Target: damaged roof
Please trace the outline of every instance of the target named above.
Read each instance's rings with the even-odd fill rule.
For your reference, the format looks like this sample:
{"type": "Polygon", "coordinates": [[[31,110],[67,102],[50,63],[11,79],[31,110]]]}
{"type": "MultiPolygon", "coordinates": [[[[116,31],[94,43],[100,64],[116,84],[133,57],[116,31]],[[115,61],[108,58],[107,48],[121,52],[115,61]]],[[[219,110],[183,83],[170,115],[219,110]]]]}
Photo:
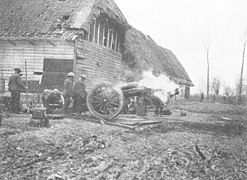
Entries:
{"type": "Polygon", "coordinates": [[[194,86],[190,78],[185,70],[182,65],[177,58],[173,53],[173,52],[158,45],[155,42],[152,38],[143,34],[143,33],[132,27],[126,31],[124,46],[123,59],[126,64],[133,69],[137,71],[149,70],[151,67],[155,72],[163,73],[168,77],[177,83],[181,84],[185,84],[189,86],[194,86]]]}
{"type": "Polygon", "coordinates": [[[0,19],[0,38],[42,38],[61,38],[69,40],[74,40],[79,35],[89,30],[90,24],[93,20],[101,14],[106,14],[115,23],[125,30],[125,34],[123,52],[123,59],[133,70],[133,67],[138,69],[145,70],[152,68],[157,71],[164,73],[175,81],[192,86],[193,84],[185,70],[174,54],[169,50],[159,46],[149,37],[129,25],[123,14],[113,0],[0,0],[0,10],[1,14],[0,19]]]}
{"type": "Polygon", "coordinates": [[[83,30],[88,30],[90,21],[94,18],[98,16],[102,13],[106,14],[118,23],[124,26],[127,22],[125,18],[113,0],[1,0],[0,5],[0,10],[1,14],[0,19],[0,37],[42,37],[46,36],[51,37],[57,36],[59,37],[63,37],[66,39],[72,39],[79,34],[83,33],[83,30]]]}

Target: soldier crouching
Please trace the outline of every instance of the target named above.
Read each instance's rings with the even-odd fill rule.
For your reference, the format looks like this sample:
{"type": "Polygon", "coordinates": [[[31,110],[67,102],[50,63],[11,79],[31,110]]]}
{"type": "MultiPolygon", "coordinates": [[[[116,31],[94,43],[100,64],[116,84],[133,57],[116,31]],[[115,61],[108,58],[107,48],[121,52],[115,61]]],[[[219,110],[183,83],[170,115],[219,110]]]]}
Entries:
{"type": "Polygon", "coordinates": [[[63,97],[58,89],[53,89],[55,90],[44,90],[44,92],[42,96],[42,102],[44,107],[46,107],[46,113],[48,114],[52,114],[52,111],[57,108],[63,108],[64,102],[64,101],[63,97]]]}

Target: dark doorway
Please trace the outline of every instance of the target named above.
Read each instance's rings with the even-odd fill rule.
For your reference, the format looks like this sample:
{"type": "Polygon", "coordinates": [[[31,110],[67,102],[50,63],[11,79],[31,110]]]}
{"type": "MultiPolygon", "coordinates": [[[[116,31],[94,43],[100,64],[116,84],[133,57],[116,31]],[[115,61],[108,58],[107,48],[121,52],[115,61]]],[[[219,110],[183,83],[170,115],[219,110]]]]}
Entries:
{"type": "Polygon", "coordinates": [[[42,78],[41,85],[42,90],[47,89],[54,89],[56,88],[60,90],[60,92],[63,88],[64,79],[65,79],[68,72],[73,72],[73,59],[58,59],[44,58],[43,69],[43,74],[42,78]]]}

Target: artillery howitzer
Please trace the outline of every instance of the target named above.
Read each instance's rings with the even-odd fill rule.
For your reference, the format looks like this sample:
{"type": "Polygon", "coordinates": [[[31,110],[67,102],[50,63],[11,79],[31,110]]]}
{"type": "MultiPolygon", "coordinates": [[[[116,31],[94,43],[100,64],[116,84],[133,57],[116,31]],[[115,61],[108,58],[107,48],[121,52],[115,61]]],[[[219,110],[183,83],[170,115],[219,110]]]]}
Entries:
{"type": "MultiPolygon", "coordinates": [[[[113,85],[109,83],[105,83],[99,84],[90,90],[87,96],[87,106],[92,115],[98,118],[108,120],[112,119],[121,113],[132,113],[135,109],[135,105],[140,105],[144,106],[146,112],[147,107],[151,107],[156,106],[156,112],[160,108],[164,106],[164,103],[158,98],[153,95],[155,91],[151,89],[143,87],[139,87],[137,82],[132,82],[118,87],[113,85]]],[[[180,93],[176,89],[175,93],[170,95],[171,97],[180,93]]]]}

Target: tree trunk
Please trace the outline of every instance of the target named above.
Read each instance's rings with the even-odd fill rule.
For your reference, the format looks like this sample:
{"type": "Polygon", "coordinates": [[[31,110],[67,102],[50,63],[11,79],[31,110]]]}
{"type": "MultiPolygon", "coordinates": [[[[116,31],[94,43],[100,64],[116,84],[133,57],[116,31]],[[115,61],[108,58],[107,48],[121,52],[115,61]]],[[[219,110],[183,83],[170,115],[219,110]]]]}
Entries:
{"type": "Polygon", "coordinates": [[[209,49],[207,49],[207,99],[209,99],[209,49]]]}
{"type": "Polygon", "coordinates": [[[239,92],[239,104],[242,104],[242,87],[243,73],[244,64],[245,56],[245,51],[247,40],[244,44],[243,50],[242,61],[241,72],[240,77],[239,92]]]}

